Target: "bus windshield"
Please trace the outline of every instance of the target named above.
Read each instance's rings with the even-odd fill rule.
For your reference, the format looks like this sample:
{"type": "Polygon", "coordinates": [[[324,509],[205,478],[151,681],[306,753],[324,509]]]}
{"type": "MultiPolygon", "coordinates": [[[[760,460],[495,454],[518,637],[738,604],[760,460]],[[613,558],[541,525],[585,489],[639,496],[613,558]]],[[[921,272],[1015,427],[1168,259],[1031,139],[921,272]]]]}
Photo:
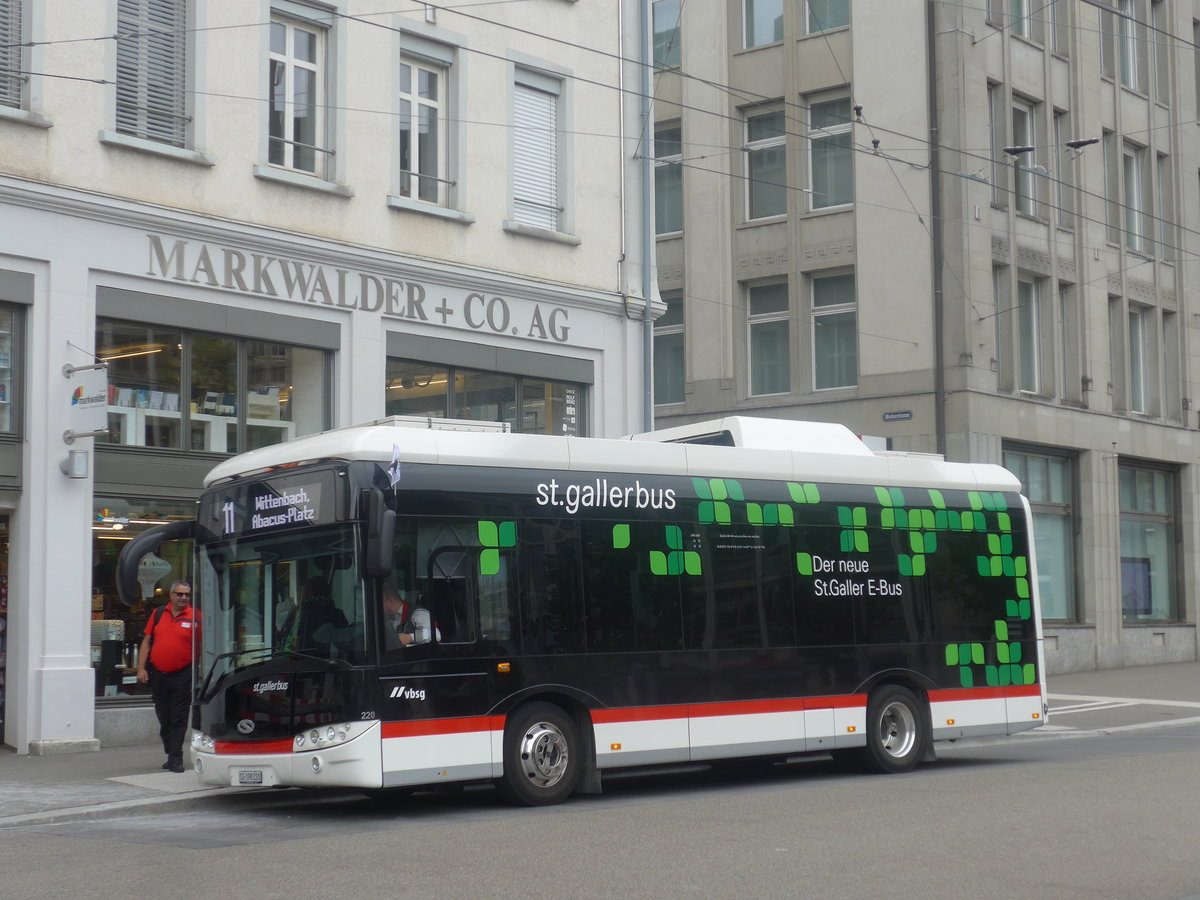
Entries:
{"type": "Polygon", "coordinates": [[[229,540],[202,547],[199,560],[202,648],[199,678],[202,685],[228,673],[286,656],[301,658],[315,657],[340,665],[365,662],[365,611],[355,528],[346,524],[229,540]]]}

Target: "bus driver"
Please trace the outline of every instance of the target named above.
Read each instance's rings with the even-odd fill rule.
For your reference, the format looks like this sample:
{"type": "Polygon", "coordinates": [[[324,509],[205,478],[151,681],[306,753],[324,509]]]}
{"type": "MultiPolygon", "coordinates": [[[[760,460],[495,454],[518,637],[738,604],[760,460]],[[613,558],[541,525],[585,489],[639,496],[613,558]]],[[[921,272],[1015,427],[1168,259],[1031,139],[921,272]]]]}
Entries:
{"type": "Polygon", "coordinates": [[[382,602],[384,618],[385,649],[390,650],[414,644],[429,643],[431,630],[430,614],[427,609],[416,607],[402,599],[398,591],[392,583],[386,582],[382,589],[382,602]]]}

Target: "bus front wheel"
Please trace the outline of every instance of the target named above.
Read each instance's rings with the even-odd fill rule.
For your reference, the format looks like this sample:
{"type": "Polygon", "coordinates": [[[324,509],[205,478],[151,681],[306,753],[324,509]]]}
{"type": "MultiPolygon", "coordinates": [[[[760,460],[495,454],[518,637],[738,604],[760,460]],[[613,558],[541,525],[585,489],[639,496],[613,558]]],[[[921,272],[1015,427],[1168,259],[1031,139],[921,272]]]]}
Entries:
{"type": "Polygon", "coordinates": [[[500,782],[500,790],[510,801],[529,806],[556,804],[564,800],[573,792],[579,777],[581,749],[575,724],[567,713],[553,704],[538,702],[519,708],[510,718],[505,731],[504,754],[504,775],[500,782]]]}
{"type": "Polygon", "coordinates": [[[917,765],[924,751],[928,736],[921,704],[911,690],[898,685],[887,685],[871,694],[867,712],[867,743],[863,760],[870,770],[883,773],[898,773],[910,771],[917,765]]]}

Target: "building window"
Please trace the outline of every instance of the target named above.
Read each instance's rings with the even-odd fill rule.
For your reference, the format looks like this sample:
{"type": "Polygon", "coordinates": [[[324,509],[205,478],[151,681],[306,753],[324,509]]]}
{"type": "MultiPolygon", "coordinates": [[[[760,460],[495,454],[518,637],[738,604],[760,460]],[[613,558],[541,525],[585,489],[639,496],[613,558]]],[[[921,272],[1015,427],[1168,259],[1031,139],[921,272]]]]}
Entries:
{"type": "Polygon", "coordinates": [[[270,26],[269,78],[270,85],[268,161],[273,165],[308,173],[324,179],[328,177],[331,154],[326,112],[329,28],[313,19],[303,21],[274,14],[270,26]]]}
{"type": "Polygon", "coordinates": [[[851,112],[851,102],[849,96],[828,100],[810,102],[808,139],[810,150],[810,201],[812,210],[853,203],[853,162],[851,112]]]}
{"type": "Polygon", "coordinates": [[[19,394],[17,375],[21,370],[21,361],[17,351],[21,345],[18,330],[19,316],[15,309],[4,305],[0,305],[0,432],[9,434],[18,432],[20,427],[19,417],[16,412],[19,394]]]}
{"type": "Polygon", "coordinates": [[[1126,145],[1122,154],[1122,184],[1124,195],[1124,232],[1126,249],[1137,252],[1147,251],[1148,225],[1145,204],[1146,195],[1145,186],[1146,171],[1145,149],[1126,145]]]}
{"type": "Polygon", "coordinates": [[[1018,387],[1021,392],[1037,394],[1040,390],[1040,372],[1039,317],[1040,313],[1039,282],[1021,277],[1017,283],[1017,299],[1018,387]]]}
{"type": "MultiPolygon", "coordinates": [[[[1075,209],[1074,162],[1064,155],[1056,173],[1052,173],[1055,177],[1055,195],[1058,225],[1065,228],[1073,228],[1075,223],[1074,213],[1075,209]]],[[[1064,147],[1066,141],[1071,139],[1069,112],[1056,110],[1053,116],[1053,140],[1056,147],[1064,147]]]]}
{"type": "Polygon", "coordinates": [[[1192,28],[1193,38],[1192,44],[1193,50],[1192,54],[1193,60],[1194,76],[1195,108],[1194,113],[1197,119],[1200,120],[1200,21],[1193,20],[1192,28]]]}
{"type": "Polygon", "coordinates": [[[1070,54],[1071,14],[1071,4],[1066,2],[1051,2],[1049,6],[1050,24],[1052,31],[1052,49],[1055,54],[1068,58],[1070,54]]]}
{"type": "Polygon", "coordinates": [[[399,67],[399,141],[400,173],[398,196],[444,205],[448,181],[445,177],[447,144],[445,111],[447,80],[444,69],[414,61],[402,60],[399,67]]]}
{"type": "Polygon", "coordinates": [[[328,354],[323,350],[102,319],[97,321],[96,352],[109,365],[108,441],[115,444],[185,450],[234,453],[283,442],[297,435],[316,433],[329,427],[326,394],[328,354]]]}
{"type": "MultiPolygon", "coordinates": [[[[1018,213],[1033,217],[1037,212],[1037,172],[1034,168],[1033,152],[1015,155],[1015,208],[1018,213]]],[[[1017,147],[1036,147],[1036,130],[1035,125],[1036,105],[1028,102],[1014,99],[1012,111],[1012,144],[1017,147]]]]}
{"type": "Polygon", "coordinates": [[[783,0],[743,0],[744,18],[744,47],[749,48],[781,41],[783,36],[783,0]]]}
{"type": "Polygon", "coordinates": [[[667,304],[667,311],[654,322],[654,404],[680,403],[684,401],[686,370],[685,361],[684,304],[682,292],[662,293],[662,300],[667,304]]]}
{"type": "Polygon", "coordinates": [[[7,0],[0,4],[0,105],[23,110],[27,102],[25,87],[28,81],[28,49],[23,45],[26,41],[24,17],[25,0],[7,0]]]}
{"type": "Polygon", "coordinates": [[[1157,154],[1156,159],[1156,169],[1155,178],[1157,223],[1159,228],[1159,256],[1164,262],[1179,256],[1175,244],[1176,240],[1172,170],[1170,157],[1165,154],[1157,154]]]}
{"type": "Polygon", "coordinates": [[[987,90],[988,116],[988,130],[990,157],[990,180],[992,187],[992,204],[999,208],[1007,208],[1008,176],[1008,168],[1004,161],[1003,147],[1008,146],[1007,140],[1005,91],[1001,85],[989,82],[987,90]]]}
{"type": "Polygon", "coordinates": [[[443,365],[416,360],[388,357],[386,365],[385,414],[509,423],[513,431],[520,433],[586,436],[582,384],[443,365]]]}
{"type": "Polygon", "coordinates": [[[1123,618],[1126,623],[1146,621],[1172,621],[1178,619],[1175,549],[1175,473],[1168,470],[1121,463],[1119,470],[1120,540],[1122,606],[1123,618]]]}
{"type": "Polygon", "coordinates": [[[1106,239],[1110,243],[1116,243],[1120,240],[1122,229],[1120,191],[1120,161],[1115,132],[1105,130],[1102,135],[1103,157],[1105,180],[1106,239]]]}
{"type": "Polygon", "coordinates": [[[513,221],[519,224],[555,231],[561,231],[562,206],[559,179],[560,100],[561,82],[554,78],[525,70],[517,69],[513,98],[514,121],[512,131],[513,151],[513,221]]]}
{"type": "Polygon", "coordinates": [[[855,290],[855,279],[853,273],[812,278],[812,347],[814,388],[818,390],[833,388],[851,387],[857,384],[857,340],[855,290]]]}
{"type": "Polygon", "coordinates": [[[848,26],[850,17],[849,0],[808,0],[807,7],[807,27],[808,33],[816,33],[848,26]]]}
{"type": "Polygon", "coordinates": [[[784,393],[790,391],[790,368],[789,355],[790,333],[790,312],[788,286],[787,281],[747,286],[747,309],[750,395],[760,395],[784,393]]]}
{"type": "Polygon", "coordinates": [[[1144,14],[1142,7],[1143,0],[1116,0],[1117,14],[1117,39],[1120,82],[1124,87],[1137,91],[1143,91],[1146,82],[1143,26],[1144,14]]]}
{"type": "Polygon", "coordinates": [[[1172,41],[1167,38],[1172,33],[1165,0],[1151,0],[1152,43],[1154,48],[1154,100],[1162,105],[1170,105],[1170,48],[1172,41]]]}
{"type": "Polygon", "coordinates": [[[681,128],[678,124],[666,126],[657,126],[655,130],[654,148],[655,210],[656,234],[662,235],[681,231],[683,227],[682,157],[681,128]]]}
{"type": "Polygon", "coordinates": [[[680,48],[680,0],[653,0],[652,8],[653,30],[653,63],[656,68],[667,68],[679,66],[681,61],[680,48]]]}
{"type": "Polygon", "coordinates": [[[1011,33],[1020,37],[1033,38],[1033,23],[1030,10],[1031,0],[1009,0],[1009,23],[1011,33]]]}
{"type": "Polygon", "coordinates": [[[787,214],[786,140],[785,117],[782,110],[745,116],[745,135],[747,219],[755,219],[787,214]]]}
{"type": "Polygon", "coordinates": [[[116,45],[116,113],[115,128],[117,132],[178,147],[186,146],[189,121],[189,96],[187,88],[187,56],[188,36],[185,0],[119,0],[116,45]]]}
{"type": "Polygon", "coordinates": [[[1130,411],[1144,414],[1150,412],[1149,398],[1150,390],[1149,341],[1154,332],[1153,327],[1153,312],[1151,308],[1131,305],[1128,314],[1128,328],[1127,339],[1128,345],[1129,391],[1128,399],[1130,411]]]}
{"type": "Polygon", "coordinates": [[[1004,449],[1003,463],[1021,482],[1024,495],[1029,499],[1033,516],[1034,544],[1037,556],[1038,582],[1043,618],[1058,621],[1076,621],[1078,617],[1076,602],[1075,564],[1074,460],[1069,456],[1019,450],[1004,449]]]}
{"type": "Polygon", "coordinates": [[[138,683],[136,676],[137,655],[147,621],[168,599],[169,587],[174,580],[191,580],[191,541],[167,541],[143,561],[139,579],[141,595],[128,607],[116,596],[115,577],[117,557],[126,543],[151,527],[196,518],[196,505],[190,501],[104,496],[96,496],[93,501],[92,540],[91,661],[95,674],[95,697],[119,700],[139,695],[149,699],[149,687],[138,683]]]}

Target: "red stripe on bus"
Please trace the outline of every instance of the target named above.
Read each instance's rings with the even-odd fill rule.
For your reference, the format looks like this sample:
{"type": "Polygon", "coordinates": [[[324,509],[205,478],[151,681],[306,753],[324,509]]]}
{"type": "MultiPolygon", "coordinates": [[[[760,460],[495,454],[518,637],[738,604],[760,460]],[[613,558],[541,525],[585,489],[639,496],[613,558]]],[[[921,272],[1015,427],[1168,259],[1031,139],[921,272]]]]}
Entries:
{"type": "Polygon", "coordinates": [[[481,716],[392,722],[383,722],[382,727],[382,738],[396,738],[421,736],[472,733],[504,729],[504,716],[481,716]]]}
{"type": "Polygon", "coordinates": [[[220,741],[214,741],[214,753],[219,754],[286,754],[291,753],[293,746],[293,740],[289,738],[271,740],[242,742],[220,741]]]}
{"type": "Polygon", "coordinates": [[[597,710],[590,712],[593,724],[609,724],[687,718],[796,712],[809,709],[848,708],[865,708],[867,699],[865,694],[818,697],[719,702],[702,704],[655,707],[624,708],[597,710]]]}
{"type": "Polygon", "coordinates": [[[933,690],[929,691],[929,698],[931,702],[942,702],[964,700],[1002,699],[1024,697],[1040,697],[1042,692],[1040,684],[999,687],[960,688],[951,689],[933,690]]]}

